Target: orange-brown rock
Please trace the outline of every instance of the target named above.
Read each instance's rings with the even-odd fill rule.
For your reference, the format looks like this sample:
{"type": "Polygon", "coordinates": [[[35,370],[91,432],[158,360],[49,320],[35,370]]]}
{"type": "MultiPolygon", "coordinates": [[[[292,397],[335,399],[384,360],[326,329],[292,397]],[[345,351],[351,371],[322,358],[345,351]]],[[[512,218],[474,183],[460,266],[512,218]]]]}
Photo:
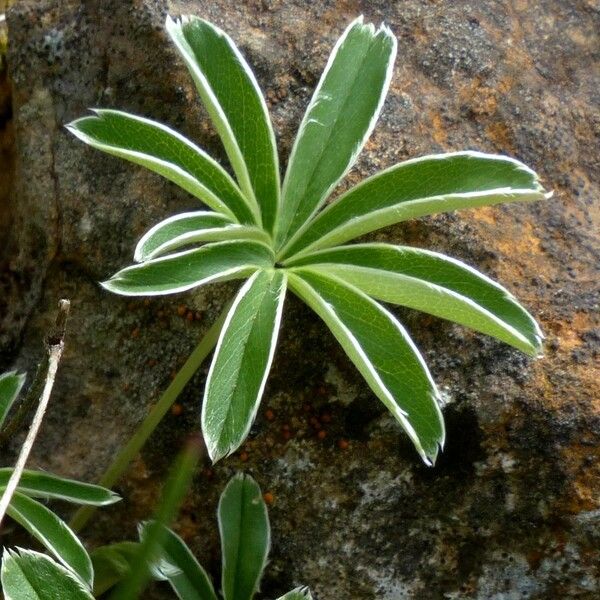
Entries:
{"type": "MultiPolygon", "coordinates": [[[[539,171],[555,198],[538,204],[501,206],[427,218],[392,228],[376,237],[436,249],[462,259],[503,282],[538,317],[547,336],[544,358],[533,361],[489,338],[407,311],[397,311],[424,352],[447,401],[448,444],[435,469],[422,466],[407,439],[371,394],[319,320],[293,299],[288,300],[281,341],[264,402],[276,419],[260,411],[244,465],[272,496],[273,552],[262,592],[270,599],[300,583],[311,586],[317,600],[426,598],[530,599],[597,598],[600,594],[600,382],[599,257],[600,139],[599,11],[592,0],[489,1],[387,0],[330,2],[193,0],[19,0],[8,15],[15,165],[7,239],[0,241],[0,367],[17,366],[31,373],[40,354],[42,336],[59,296],[71,297],[72,309],[68,346],[52,402],[33,460],[39,467],[94,480],[145,414],[235,288],[224,286],[144,305],[106,294],[95,283],[130,262],[135,240],[160,218],[197,205],[192,198],[146,171],[82,146],[62,126],[94,106],[119,108],[167,122],[222,159],[220,144],[162,27],[166,13],[194,12],[222,26],[240,44],[268,98],[283,156],[287,156],[298,123],[335,40],[351,18],[362,12],[370,22],[385,20],[400,40],[393,82],[379,125],[348,181],[354,182],[399,160],[429,153],[470,148],[513,155],[539,171]],[[317,440],[308,418],[330,413],[326,440],[317,440]],[[179,305],[204,318],[193,326],[176,314],[179,305]],[[284,422],[295,434],[286,439],[279,433],[284,422]]],[[[100,513],[85,535],[94,543],[135,535],[135,520],[147,515],[176,447],[198,426],[205,370],[200,371],[186,390],[182,415],[168,415],[121,486],[126,501],[100,513]]],[[[219,570],[214,513],[219,492],[241,460],[233,457],[199,473],[181,521],[181,531],[215,578],[219,570]]],[[[155,598],[170,597],[164,588],[155,588],[155,598]]],[[[21,439],[1,459],[11,460],[21,439]]]]}

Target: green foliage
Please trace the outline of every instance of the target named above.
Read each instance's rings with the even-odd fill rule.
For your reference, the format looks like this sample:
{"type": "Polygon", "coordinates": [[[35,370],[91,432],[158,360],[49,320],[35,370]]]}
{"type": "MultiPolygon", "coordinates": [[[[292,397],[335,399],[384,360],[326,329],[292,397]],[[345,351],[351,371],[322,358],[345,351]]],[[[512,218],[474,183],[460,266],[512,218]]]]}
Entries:
{"type": "Polygon", "coordinates": [[[90,554],[94,571],[94,584],[93,591],[95,596],[99,596],[114,586],[125,578],[129,573],[139,551],[139,543],[126,541],[112,544],[94,549],[90,554]]]}
{"type": "MultiPolygon", "coordinates": [[[[183,565],[194,561],[193,557],[184,555],[171,538],[173,534],[167,528],[173,519],[189,486],[201,452],[201,444],[196,440],[188,444],[176,461],[167,480],[153,521],[142,528],[140,543],[123,542],[96,549],[90,557],[77,537],[57,516],[41,504],[17,491],[13,495],[9,509],[11,517],[25,527],[53,553],[64,566],[57,564],[47,556],[25,550],[20,555],[5,551],[2,569],[2,583],[5,596],[14,600],[62,600],[89,599],[102,594],[119,584],[112,597],[116,599],[130,600],[141,596],[147,581],[156,570],[155,563],[160,560],[163,553],[177,557],[177,562],[183,565]]],[[[118,497],[103,488],[35,472],[25,472],[21,480],[27,492],[38,497],[59,498],[73,502],[98,506],[114,502],[118,497]]],[[[176,585],[185,590],[184,581],[174,574],[176,585]]],[[[8,478],[10,470],[4,469],[0,472],[0,481],[8,478]]],[[[198,598],[193,595],[183,595],[187,599],[198,598]]]]}
{"type": "MultiPolygon", "coordinates": [[[[270,528],[267,510],[259,485],[248,475],[240,473],[231,479],[222,494],[219,502],[218,517],[222,551],[222,592],[224,600],[251,600],[259,590],[259,583],[266,566],[270,543],[270,528]]],[[[197,561],[181,538],[171,531],[167,531],[159,559],[154,566],[153,572],[157,580],[167,580],[181,600],[218,600],[209,576],[197,561]]],[[[303,587],[283,597],[289,600],[310,600],[310,593],[303,587]]],[[[145,525],[141,532],[142,539],[144,534],[145,525]]]]}
{"type": "MultiPolygon", "coordinates": [[[[224,600],[251,600],[259,590],[259,584],[266,566],[270,544],[270,527],[267,510],[260,488],[251,476],[239,473],[230,480],[221,495],[218,511],[218,519],[222,551],[222,572],[221,591],[224,600]]],[[[132,572],[139,572],[141,563],[140,546],[147,544],[150,536],[159,534],[160,542],[154,544],[154,552],[145,554],[143,560],[150,563],[150,571],[155,580],[168,582],[180,600],[218,600],[219,596],[215,590],[210,577],[181,538],[166,526],[164,520],[145,522],[138,527],[141,543],[127,542],[101,547],[91,554],[96,572],[95,594],[103,593],[122,580],[128,578],[132,572]]],[[[301,587],[293,590],[279,600],[312,600],[307,588],[301,587]]],[[[133,599],[133,594],[116,596],[133,599]]]]}
{"type": "Polygon", "coordinates": [[[364,24],[361,17],[350,24],[334,48],[298,131],[282,186],[273,129],[254,75],[230,38],[215,26],[194,16],[175,21],[167,18],[166,28],[190,72],[203,103],[223,143],[235,178],[194,144],[164,125],[121,112],[100,110],[67,126],[75,135],[91,146],[150,168],[190,192],[215,212],[199,211],[171,217],[155,226],[140,241],[133,256],[138,264],[123,269],[103,284],[109,291],[128,296],[149,296],[181,292],[215,281],[247,279],[232,304],[223,327],[208,378],[202,414],[203,433],[213,462],[235,451],[247,435],[256,414],[273,357],[287,285],[322,318],[374,392],[398,420],[427,464],[433,464],[445,437],[438,390],[419,351],[397,319],[379,301],[419,309],[490,335],[534,356],[540,352],[542,335],[537,323],[507,290],[463,263],[429,251],[379,244],[342,245],[354,238],[414,217],[504,202],[540,200],[549,197],[533,171],[515,159],[472,151],[426,156],[404,162],[372,176],[326,205],[331,193],[352,166],[375,125],[391,79],[397,43],[389,28],[364,24]]]}
{"type": "MultiPolygon", "coordinates": [[[[33,499],[58,499],[81,505],[102,506],[112,504],[120,500],[119,496],[102,487],[60,477],[47,473],[25,470],[22,475],[8,507],[7,514],[33,536],[87,587],[91,589],[93,582],[93,570],[90,558],[82,543],[64,521],[43,504],[33,499]]],[[[12,474],[13,468],[1,468],[0,473],[0,495],[4,490],[12,474]]]]}
{"type": "Polygon", "coordinates": [[[78,538],[57,515],[40,503],[16,491],[11,500],[7,513],[11,518],[27,530],[31,535],[37,539],[61,562],[70,569],[90,588],[93,584],[93,569],[88,553],[78,538]]]}
{"type": "MultiPolygon", "coordinates": [[[[159,558],[153,566],[153,574],[155,579],[161,581],[167,581],[180,599],[187,600],[193,600],[197,598],[203,600],[217,600],[217,596],[214,590],[213,585],[209,576],[193,555],[183,540],[171,530],[167,529],[164,536],[159,558]]],[[[144,536],[148,524],[144,524],[140,530],[140,537],[144,536]]]]}
{"type": "Polygon", "coordinates": [[[1,579],[4,595],[7,600],[93,600],[93,597],[80,580],[75,577],[72,572],[45,555],[37,552],[21,549],[17,552],[5,549],[2,562],[1,579]]]}
{"type": "Polygon", "coordinates": [[[128,600],[138,597],[143,591],[151,575],[151,566],[164,542],[167,528],[175,518],[192,481],[193,474],[201,453],[201,446],[197,439],[189,443],[180,453],[171,469],[164,486],[158,506],[155,513],[155,519],[144,528],[140,543],[133,559],[133,567],[111,597],[114,600],[128,600]]]}
{"type": "Polygon", "coordinates": [[[374,175],[347,191],[301,228],[278,254],[285,261],[290,257],[301,256],[317,249],[335,246],[381,228],[415,218],[455,210],[509,202],[538,200],[546,197],[535,173],[519,161],[503,156],[482,154],[473,150],[453,153],[426,156],[400,163],[374,175]]]}
{"type": "Polygon", "coordinates": [[[304,116],[292,150],[283,186],[281,211],[277,226],[276,241],[278,248],[287,242],[300,227],[306,224],[326,200],[332,190],[353,164],[375,125],[391,80],[396,51],[396,40],[391,31],[383,25],[376,31],[373,25],[364,25],[361,18],[350,25],[335,46],[304,116]]]}
{"type": "Polygon", "coordinates": [[[257,399],[261,397],[273,357],[280,324],[286,287],[286,274],[281,270],[259,270],[247,281],[236,297],[226,319],[207,379],[205,397],[202,410],[202,431],[210,431],[211,435],[205,439],[209,453],[212,457],[224,456],[235,450],[245,440],[258,408],[257,399]]]}
{"type": "Polygon", "coordinates": [[[183,17],[178,23],[167,17],[166,28],[184,60],[196,85],[201,98],[222,140],[243,195],[254,215],[256,224],[262,225],[267,232],[272,232],[279,206],[279,167],[274,134],[265,102],[252,71],[229,36],[208,22],[192,17],[183,17]]]}
{"type": "Polygon", "coordinates": [[[389,311],[359,290],[340,279],[307,272],[290,274],[290,287],[300,297],[323,319],[374,392],[402,425],[424,459],[435,456],[438,448],[444,441],[444,428],[435,385],[422,359],[404,328],[389,311]]]}
{"type": "MultiPolygon", "coordinates": [[[[25,469],[19,481],[17,490],[26,495],[33,498],[52,499],[62,500],[80,505],[99,506],[105,506],[120,501],[120,496],[109,490],[100,486],[61,477],[44,472],[25,469]]],[[[5,487],[12,473],[12,468],[0,468],[0,491],[5,487]]]]}
{"type": "MultiPolygon", "coordinates": [[[[7,514],[42,544],[63,566],[56,563],[49,557],[22,549],[19,554],[5,549],[2,567],[2,584],[5,597],[15,600],[28,600],[38,598],[58,599],[91,598],[89,591],[93,587],[94,572],[88,552],[70,527],[57,515],[38,500],[60,500],[76,504],[96,507],[109,505],[119,501],[120,497],[106,488],[69,479],[43,472],[22,469],[23,464],[18,468],[0,468],[0,495],[7,504],[7,514]],[[52,580],[56,584],[48,589],[52,580]]],[[[0,374],[0,426],[6,417],[24,382],[25,376],[14,372],[0,374]]]]}
{"type": "Polygon", "coordinates": [[[259,588],[259,583],[266,564],[270,546],[270,528],[267,511],[259,486],[250,476],[239,474],[231,480],[221,495],[218,512],[218,518],[222,552],[222,588],[224,600],[250,600],[259,588]]]}
{"type": "Polygon", "coordinates": [[[0,430],[2,427],[6,418],[21,390],[25,380],[25,375],[12,371],[0,375],[0,430]]]}
{"type": "MultiPolygon", "coordinates": [[[[93,550],[90,558],[77,537],[47,508],[19,492],[14,493],[10,515],[23,525],[51,551],[64,566],[45,555],[26,550],[15,553],[6,549],[2,567],[2,584],[5,595],[14,600],[69,600],[90,599],[92,586],[96,598],[117,585],[113,598],[129,599],[139,597],[149,576],[159,581],[167,581],[180,600],[218,600],[210,578],[181,538],[168,528],[188,487],[199,456],[199,446],[191,443],[177,460],[166,483],[154,520],[140,525],[140,542],[121,542],[93,550]]],[[[224,600],[251,600],[259,590],[259,583],[266,565],[270,544],[270,528],[267,510],[260,488],[249,475],[239,474],[232,478],[221,495],[218,511],[218,518],[222,547],[222,592],[224,600]]],[[[117,497],[107,490],[74,481],[29,471],[23,474],[22,482],[28,492],[37,497],[60,498],[87,504],[104,505],[115,501],[117,497]]],[[[311,600],[307,588],[299,588],[284,596],[281,600],[311,600]]],[[[2,469],[0,478],[7,479],[9,469],[2,469]]]]}

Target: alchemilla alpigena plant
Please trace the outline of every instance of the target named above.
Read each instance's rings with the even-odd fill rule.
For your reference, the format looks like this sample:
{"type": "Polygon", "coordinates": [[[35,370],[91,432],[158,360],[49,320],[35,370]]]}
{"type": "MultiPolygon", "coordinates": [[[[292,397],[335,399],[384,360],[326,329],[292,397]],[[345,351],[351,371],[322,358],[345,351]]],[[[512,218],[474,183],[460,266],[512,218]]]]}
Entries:
{"type": "Polygon", "coordinates": [[[127,296],[153,296],[179,293],[216,281],[246,279],[227,312],[208,376],[202,410],[202,427],[210,456],[215,461],[235,451],[246,438],[257,411],[275,351],[285,296],[289,288],[321,317],[376,395],[399,421],[425,462],[433,464],[445,436],[439,392],[421,355],[404,328],[382,302],[415,308],[488,334],[534,356],[540,351],[542,334],[534,319],[507,290],[467,265],[441,254],[416,248],[379,243],[346,244],[355,238],[401,221],[434,213],[506,202],[538,200],[548,196],[532,170],[512,158],[469,151],[427,156],[403,162],[374,175],[327,204],[332,192],[354,163],[374,127],[390,83],[396,52],[396,39],[386,25],[376,29],[359,18],[350,24],[335,46],[299,128],[282,184],[274,133],[263,97],[252,71],[229,36],[210,23],[197,17],[167,18],[166,28],[191,74],[204,105],[224,145],[234,177],[196,145],[159,122],[105,108],[68,125],[78,138],[94,147],[146,167],[181,186],[210,208],[173,216],[152,227],[137,244],[134,257],[136,264],[120,271],[103,284],[108,291],[127,296]]]}

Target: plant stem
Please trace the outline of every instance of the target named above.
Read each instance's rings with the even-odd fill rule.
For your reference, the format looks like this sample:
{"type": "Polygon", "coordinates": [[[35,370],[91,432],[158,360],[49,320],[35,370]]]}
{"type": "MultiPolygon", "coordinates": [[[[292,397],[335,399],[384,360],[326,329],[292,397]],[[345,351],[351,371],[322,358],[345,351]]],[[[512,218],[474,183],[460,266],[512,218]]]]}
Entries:
{"type": "Polygon", "coordinates": [[[41,425],[47,408],[54,383],[58,367],[64,348],[64,328],[70,305],[69,300],[61,300],[59,304],[60,312],[56,322],[58,331],[49,336],[47,340],[47,351],[48,355],[45,382],[41,396],[29,430],[21,449],[13,471],[0,501],[0,524],[4,517],[13,495],[17,487],[41,425]]]}
{"type": "Polygon", "coordinates": [[[129,600],[133,598],[139,598],[151,577],[150,566],[160,554],[161,547],[168,531],[167,529],[175,518],[189,488],[197,464],[203,452],[203,446],[200,437],[190,440],[171,468],[168,478],[164,485],[160,501],[152,521],[145,523],[140,534],[141,543],[129,575],[110,597],[110,600],[129,600]]]}
{"type": "MultiPolygon", "coordinates": [[[[229,304],[210,328],[157,402],[129,440],[119,453],[100,479],[98,484],[104,487],[111,488],[120,478],[126,470],[131,462],[139,452],[184,388],[206,357],[215,347],[229,308],[229,304]]],[[[93,514],[96,508],[92,506],[84,506],[77,510],[70,522],[72,530],[78,531],[84,526],[93,514]]]]}

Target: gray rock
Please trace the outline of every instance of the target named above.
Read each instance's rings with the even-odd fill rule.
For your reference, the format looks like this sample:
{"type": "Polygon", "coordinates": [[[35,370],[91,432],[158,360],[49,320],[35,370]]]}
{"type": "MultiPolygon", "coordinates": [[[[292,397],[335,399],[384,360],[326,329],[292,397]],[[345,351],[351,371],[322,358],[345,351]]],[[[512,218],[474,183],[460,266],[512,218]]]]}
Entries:
{"type": "MultiPolygon", "coordinates": [[[[310,585],[318,599],[482,598],[597,598],[600,592],[600,424],[598,348],[599,101],[598,46],[599,11],[592,1],[439,2],[426,0],[353,2],[275,0],[259,2],[132,0],[20,0],[8,13],[15,162],[9,215],[0,219],[0,367],[16,366],[32,374],[59,297],[70,297],[73,304],[65,359],[32,464],[64,474],[94,480],[149,409],[235,288],[221,285],[175,298],[130,302],[103,292],[96,282],[130,262],[135,240],[158,219],[197,205],[191,197],[146,171],[83,146],[62,128],[92,106],[115,107],[161,120],[196,140],[216,157],[224,156],[182,64],[163,33],[165,14],[198,13],[231,33],[255,69],[272,111],[282,155],[287,156],[297,125],[334,42],[349,20],[362,11],[370,21],[385,20],[399,38],[398,62],[382,118],[349,181],[354,182],[401,159],[434,152],[471,148],[514,155],[539,171],[556,196],[548,202],[481,209],[423,219],[386,230],[373,237],[449,252],[499,279],[529,307],[547,334],[545,357],[534,362],[501,344],[458,327],[406,311],[398,311],[423,351],[447,400],[448,444],[435,469],[424,467],[400,430],[369,391],[317,318],[293,298],[289,298],[280,345],[261,411],[246,446],[247,462],[236,456],[198,473],[177,527],[216,578],[220,569],[215,517],[217,496],[234,470],[247,469],[274,498],[270,511],[274,535],[272,557],[263,586],[264,597],[272,598],[299,583],[310,585]],[[325,415],[326,439],[318,441],[309,419],[325,415]],[[275,413],[272,422],[263,415],[267,406],[275,413]]],[[[180,399],[182,415],[169,414],[118,488],[125,501],[99,513],[85,533],[91,545],[135,536],[135,523],[149,515],[170,462],[186,436],[198,430],[204,367],[180,399]]],[[[17,438],[1,458],[8,465],[23,438],[17,438]]],[[[156,587],[152,597],[170,597],[166,588],[156,587]]]]}

